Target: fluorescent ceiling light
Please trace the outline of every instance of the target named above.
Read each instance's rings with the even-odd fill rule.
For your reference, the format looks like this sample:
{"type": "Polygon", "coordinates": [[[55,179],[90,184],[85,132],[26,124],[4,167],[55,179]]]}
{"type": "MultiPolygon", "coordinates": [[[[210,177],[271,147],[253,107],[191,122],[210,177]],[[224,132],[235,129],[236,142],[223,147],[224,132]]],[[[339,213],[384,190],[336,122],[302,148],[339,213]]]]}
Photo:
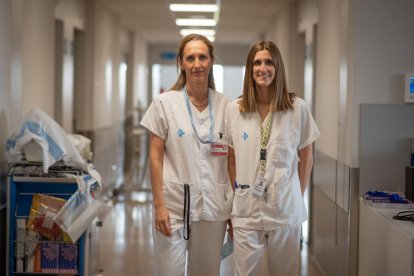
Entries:
{"type": "Polygon", "coordinates": [[[169,7],[171,11],[178,12],[216,12],[217,10],[217,5],[211,4],[170,4],[169,7]]]}
{"type": "Polygon", "coordinates": [[[183,18],[179,18],[177,19],[176,20],[176,24],[179,26],[215,26],[217,22],[213,19],[199,19],[183,18]]]}
{"type": "Polygon", "coordinates": [[[181,35],[184,36],[191,34],[200,34],[206,36],[214,36],[216,32],[215,30],[211,29],[181,29],[180,32],[181,35]]]}

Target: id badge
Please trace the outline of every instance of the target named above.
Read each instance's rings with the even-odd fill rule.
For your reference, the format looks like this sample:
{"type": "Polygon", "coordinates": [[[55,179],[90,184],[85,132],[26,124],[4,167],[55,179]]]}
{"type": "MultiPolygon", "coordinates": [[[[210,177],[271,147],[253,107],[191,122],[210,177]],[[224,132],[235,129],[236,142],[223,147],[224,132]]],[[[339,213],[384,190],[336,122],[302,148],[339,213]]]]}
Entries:
{"type": "Polygon", "coordinates": [[[258,197],[262,197],[267,185],[266,178],[262,175],[258,175],[255,182],[252,192],[253,195],[258,197]]]}
{"type": "Polygon", "coordinates": [[[228,146],[224,144],[219,143],[215,143],[210,145],[210,149],[211,155],[216,156],[227,156],[228,154],[228,146]]]}

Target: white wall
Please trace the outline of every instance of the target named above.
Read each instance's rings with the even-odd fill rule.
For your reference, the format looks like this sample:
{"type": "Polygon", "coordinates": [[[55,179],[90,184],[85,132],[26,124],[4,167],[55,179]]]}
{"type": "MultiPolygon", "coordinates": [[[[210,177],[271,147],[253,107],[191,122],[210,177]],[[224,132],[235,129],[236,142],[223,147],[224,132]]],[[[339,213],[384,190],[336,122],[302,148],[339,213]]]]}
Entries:
{"type": "Polygon", "coordinates": [[[69,39],[73,39],[73,28],[84,29],[85,13],[84,0],[58,0],[56,6],[55,13],[55,17],[65,22],[66,29],[65,30],[65,37],[69,39]]]}
{"type": "Polygon", "coordinates": [[[56,118],[60,118],[62,128],[68,133],[73,133],[73,118],[74,78],[74,55],[73,51],[74,35],[75,29],[84,30],[84,13],[85,15],[84,1],[78,0],[59,0],[55,9],[55,17],[58,19],[63,21],[63,34],[64,44],[63,71],[62,73],[63,77],[61,90],[62,95],[54,100],[61,100],[61,103],[55,103],[61,110],[55,110],[55,112],[59,112],[62,114],[55,114],[56,118]]]}
{"type": "Polygon", "coordinates": [[[244,66],[224,66],[223,71],[224,88],[223,90],[225,95],[231,99],[235,99],[242,95],[243,91],[244,70],[245,70],[244,66]]]}
{"type": "Polygon", "coordinates": [[[55,0],[36,0],[32,1],[23,1],[22,28],[22,85],[22,107],[19,114],[23,116],[34,107],[38,107],[47,113],[52,117],[54,116],[54,69],[55,38],[54,27],[55,26],[54,17],[55,0]]]}
{"type": "Polygon", "coordinates": [[[340,26],[339,11],[339,0],[319,0],[316,7],[315,1],[307,1],[301,1],[299,6],[295,3],[286,3],[283,9],[278,12],[270,32],[267,34],[267,38],[273,40],[279,48],[282,54],[285,64],[290,89],[296,92],[304,89],[300,85],[303,81],[303,63],[299,62],[304,59],[304,49],[300,47],[300,44],[312,42],[314,24],[318,22],[317,52],[315,62],[316,66],[315,95],[315,117],[319,128],[322,134],[322,138],[317,141],[316,148],[336,160],[337,154],[338,124],[338,104],[339,82],[339,30],[340,26]],[[298,32],[303,33],[303,40],[299,37],[298,32]]]}
{"type": "MultiPolygon", "coordinates": [[[[0,145],[4,145],[10,131],[10,118],[9,116],[11,108],[11,72],[12,34],[12,26],[11,1],[1,1],[0,4],[0,130],[0,145]]],[[[5,153],[2,149],[0,152],[0,161],[5,161],[6,159],[5,153]]]]}
{"type": "Polygon", "coordinates": [[[275,17],[275,21],[273,22],[272,26],[266,36],[266,39],[273,41],[276,44],[280,51],[284,62],[286,74],[289,82],[289,69],[290,65],[289,58],[290,54],[289,53],[290,42],[289,37],[290,31],[297,31],[291,29],[290,13],[291,11],[290,7],[287,3],[282,10],[280,10],[275,17]]]}
{"type": "Polygon", "coordinates": [[[20,112],[22,104],[22,37],[22,22],[23,10],[22,8],[24,0],[18,0],[14,1],[10,1],[12,4],[12,39],[11,43],[12,47],[11,52],[11,87],[10,91],[11,95],[11,109],[9,109],[14,111],[10,113],[10,125],[15,126],[19,122],[20,116],[20,112]]]}
{"type": "Polygon", "coordinates": [[[276,44],[280,51],[284,62],[289,92],[293,92],[303,99],[304,65],[305,50],[304,46],[305,36],[298,33],[298,3],[294,2],[286,2],[277,13],[270,29],[266,35],[266,39],[273,41],[276,44]]]}
{"type": "MultiPolygon", "coordinates": [[[[160,86],[160,90],[162,89],[165,92],[169,90],[177,80],[178,78],[178,74],[177,69],[175,65],[162,65],[160,68],[160,79],[161,81],[160,86]]],[[[158,95],[161,92],[161,91],[158,91],[158,95]]]]}
{"type": "Polygon", "coordinates": [[[298,8],[298,32],[300,33],[304,32],[305,34],[305,43],[308,44],[313,43],[313,29],[314,25],[318,23],[318,11],[317,0],[302,0],[304,1],[300,1],[298,8]]]}
{"type": "Polygon", "coordinates": [[[115,51],[116,36],[117,26],[115,20],[110,13],[99,5],[95,5],[95,19],[93,31],[93,76],[92,80],[93,108],[93,128],[97,129],[110,126],[114,121],[111,103],[115,94],[114,79],[116,76],[118,61],[114,59],[115,51]],[[94,46],[99,44],[99,47],[94,46]]]}
{"type": "MultiPolygon", "coordinates": [[[[0,18],[0,92],[0,119],[1,135],[0,142],[6,138],[24,115],[34,107],[40,108],[53,117],[54,113],[53,105],[54,97],[54,15],[55,0],[39,1],[1,1],[0,18]]],[[[0,160],[4,155],[3,151],[0,155],[0,160]]]]}
{"type": "Polygon", "coordinates": [[[337,159],[338,126],[339,68],[339,38],[340,31],[339,0],[318,0],[319,12],[316,62],[315,105],[315,114],[322,137],[317,142],[315,148],[334,159],[337,159]]]}
{"type": "Polygon", "coordinates": [[[359,104],[364,103],[403,103],[403,87],[404,83],[403,76],[405,72],[414,70],[414,18],[412,14],[414,7],[414,1],[406,0],[389,1],[385,0],[373,0],[359,1],[353,0],[351,7],[351,12],[355,22],[353,44],[351,45],[353,54],[352,83],[353,100],[352,121],[352,156],[350,161],[352,165],[359,166],[359,104]]]}
{"type": "Polygon", "coordinates": [[[298,32],[299,28],[298,27],[298,16],[299,14],[298,9],[299,5],[298,2],[290,2],[289,5],[289,30],[291,30],[289,33],[289,39],[290,43],[288,60],[287,61],[290,65],[287,72],[288,78],[288,87],[290,92],[294,92],[299,97],[303,99],[304,97],[304,70],[305,48],[305,32],[298,32]]]}
{"type": "Polygon", "coordinates": [[[140,37],[138,33],[134,33],[133,44],[133,50],[134,72],[133,99],[133,103],[134,107],[147,107],[149,104],[148,89],[149,73],[149,65],[148,58],[147,45],[145,41],[140,37]]]}

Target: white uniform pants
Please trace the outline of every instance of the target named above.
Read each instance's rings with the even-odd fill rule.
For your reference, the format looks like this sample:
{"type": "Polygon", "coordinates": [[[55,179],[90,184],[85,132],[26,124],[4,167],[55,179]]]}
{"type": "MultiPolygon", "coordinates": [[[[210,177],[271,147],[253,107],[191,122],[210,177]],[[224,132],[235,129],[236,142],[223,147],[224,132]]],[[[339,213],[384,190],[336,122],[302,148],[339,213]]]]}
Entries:
{"type": "Polygon", "coordinates": [[[153,237],[155,252],[157,271],[159,276],[184,276],[186,265],[186,250],[187,252],[187,276],[220,276],[221,252],[224,239],[226,226],[226,221],[220,222],[201,221],[191,222],[190,226],[191,230],[190,237],[188,241],[183,238],[183,227],[182,223],[175,220],[171,220],[173,231],[172,236],[168,237],[156,230],[153,222],[153,237]]]}
{"type": "Polygon", "coordinates": [[[233,228],[234,238],[234,250],[235,276],[257,276],[262,275],[261,260],[266,249],[268,260],[267,260],[269,271],[271,276],[293,276],[299,274],[300,252],[300,241],[301,227],[295,227],[293,228],[287,227],[268,231],[240,228],[233,228]]]}

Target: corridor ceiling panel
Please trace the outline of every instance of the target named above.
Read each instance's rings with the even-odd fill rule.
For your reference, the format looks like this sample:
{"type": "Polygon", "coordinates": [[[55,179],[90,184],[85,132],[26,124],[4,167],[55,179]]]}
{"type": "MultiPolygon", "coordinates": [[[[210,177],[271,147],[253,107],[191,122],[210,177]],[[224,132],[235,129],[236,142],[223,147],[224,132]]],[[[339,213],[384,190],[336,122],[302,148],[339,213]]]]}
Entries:
{"type": "Polygon", "coordinates": [[[100,0],[105,6],[121,19],[121,24],[130,31],[135,31],[143,38],[150,43],[178,43],[181,37],[180,32],[181,28],[174,23],[177,18],[205,18],[210,19],[214,17],[214,13],[200,12],[195,13],[177,12],[170,12],[169,5],[174,3],[185,4],[220,4],[220,9],[217,15],[219,19],[218,24],[212,28],[216,30],[216,43],[225,44],[249,44],[261,38],[262,34],[271,28],[279,10],[288,0],[200,0],[196,1],[176,0],[100,0]]]}

